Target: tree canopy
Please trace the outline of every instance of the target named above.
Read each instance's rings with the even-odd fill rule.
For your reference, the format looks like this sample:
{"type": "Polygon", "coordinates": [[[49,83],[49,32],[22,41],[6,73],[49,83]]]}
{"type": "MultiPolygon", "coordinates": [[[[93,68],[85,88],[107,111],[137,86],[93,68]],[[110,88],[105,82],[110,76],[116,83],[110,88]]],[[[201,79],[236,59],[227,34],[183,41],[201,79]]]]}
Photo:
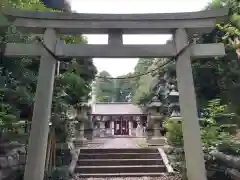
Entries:
{"type": "MultiPolygon", "coordinates": [[[[226,49],[226,56],[219,58],[215,58],[195,59],[192,63],[193,73],[195,85],[195,88],[198,100],[199,106],[206,104],[210,100],[217,98],[221,98],[225,103],[230,101],[231,106],[238,107],[239,97],[237,93],[239,90],[239,60],[236,51],[236,44],[233,42],[235,38],[239,38],[239,21],[240,23],[239,14],[239,2],[236,0],[213,0],[205,9],[210,9],[224,7],[229,7],[230,9],[229,17],[226,21],[216,25],[213,31],[207,34],[203,34],[198,41],[202,43],[209,43],[224,42],[226,49]]],[[[133,99],[134,103],[140,104],[144,103],[143,99],[149,96],[152,96],[157,79],[162,78],[163,74],[161,72],[166,72],[172,76],[176,78],[175,71],[175,67],[174,63],[165,67],[158,71],[160,72],[153,74],[150,74],[143,76],[136,80],[136,87],[133,93],[133,99]]],[[[152,59],[140,59],[137,64],[135,68],[135,73],[141,73],[149,71],[150,69],[158,67],[164,59],[156,59],[154,62],[156,63],[148,63],[148,62],[153,62],[152,59]]]]}
{"type": "MultiPolygon", "coordinates": [[[[31,120],[32,116],[33,106],[38,74],[39,62],[39,58],[10,58],[2,56],[1,58],[0,71],[1,75],[0,92],[1,101],[0,102],[0,124],[4,125],[8,125],[21,120],[31,120]]],[[[91,89],[91,84],[97,71],[94,65],[92,59],[71,59],[68,63],[60,62],[55,78],[52,112],[53,116],[65,114],[67,109],[80,103],[88,100],[91,89]]],[[[39,0],[10,0],[1,2],[3,6],[9,6],[26,10],[49,11],[53,11],[52,9],[48,8],[39,0]]],[[[10,26],[7,32],[0,34],[1,43],[2,42],[28,43],[36,41],[33,35],[24,35],[20,32],[14,26],[10,26]]],[[[66,43],[86,43],[86,39],[79,35],[74,36],[68,35],[62,35],[61,38],[66,43]]]]}

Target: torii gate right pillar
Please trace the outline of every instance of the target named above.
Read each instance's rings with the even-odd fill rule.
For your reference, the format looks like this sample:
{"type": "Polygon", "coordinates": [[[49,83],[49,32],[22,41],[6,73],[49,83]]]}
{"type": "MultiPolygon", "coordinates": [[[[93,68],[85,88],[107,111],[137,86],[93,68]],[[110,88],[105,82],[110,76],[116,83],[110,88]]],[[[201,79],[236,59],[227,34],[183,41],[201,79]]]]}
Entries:
{"type": "MultiPolygon", "coordinates": [[[[177,59],[176,67],[177,79],[179,94],[179,98],[181,110],[181,114],[183,118],[182,129],[183,127],[184,148],[186,164],[187,171],[187,175],[189,180],[206,180],[206,173],[204,161],[204,155],[203,155],[201,139],[199,122],[198,118],[196,100],[194,85],[192,73],[190,47],[177,59]]],[[[178,52],[187,45],[188,41],[188,37],[187,33],[185,29],[177,29],[174,35],[175,45],[178,52]]]]}

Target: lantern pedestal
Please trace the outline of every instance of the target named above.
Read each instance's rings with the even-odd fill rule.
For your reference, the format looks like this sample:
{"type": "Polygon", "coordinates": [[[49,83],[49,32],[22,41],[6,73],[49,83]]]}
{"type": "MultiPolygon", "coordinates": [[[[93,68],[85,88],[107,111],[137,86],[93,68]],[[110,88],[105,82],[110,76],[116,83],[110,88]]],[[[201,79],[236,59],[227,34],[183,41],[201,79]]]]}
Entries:
{"type": "Polygon", "coordinates": [[[146,128],[146,140],[149,141],[153,136],[153,129],[150,128],[146,128]]]}
{"type": "Polygon", "coordinates": [[[162,146],[166,144],[166,138],[162,136],[160,131],[161,129],[160,130],[161,121],[162,117],[160,116],[155,117],[157,116],[153,117],[150,118],[155,119],[156,119],[154,124],[153,135],[153,137],[147,142],[151,145],[149,146],[162,146]]]}
{"type": "Polygon", "coordinates": [[[85,130],[85,133],[86,139],[91,141],[92,139],[93,141],[93,129],[87,129],[89,130],[85,130]]]}
{"type": "Polygon", "coordinates": [[[81,147],[87,145],[88,140],[85,138],[84,133],[84,128],[85,130],[84,125],[85,121],[83,119],[81,120],[78,121],[77,129],[77,133],[75,141],[74,139],[74,143],[77,147],[81,147]]]}
{"type": "Polygon", "coordinates": [[[86,146],[88,144],[88,140],[84,137],[80,138],[78,138],[74,140],[74,144],[77,148],[80,147],[86,146]]]}
{"type": "Polygon", "coordinates": [[[100,137],[105,137],[105,122],[104,121],[100,121],[100,137]]]}

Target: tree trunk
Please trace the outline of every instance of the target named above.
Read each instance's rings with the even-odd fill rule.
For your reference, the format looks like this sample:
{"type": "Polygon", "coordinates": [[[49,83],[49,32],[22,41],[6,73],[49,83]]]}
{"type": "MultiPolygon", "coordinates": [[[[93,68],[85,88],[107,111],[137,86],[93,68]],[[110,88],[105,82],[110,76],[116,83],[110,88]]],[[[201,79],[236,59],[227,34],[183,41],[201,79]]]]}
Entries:
{"type": "Polygon", "coordinates": [[[224,153],[218,151],[214,151],[210,153],[212,156],[216,158],[216,160],[218,160],[223,163],[230,168],[231,168],[235,169],[240,170],[240,157],[233,156],[224,154],[224,153]]]}
{"type": "Polygon", "coordinates": [[[234,169],[227,168],[226,173],[227,171],[227,174],[232,178],[230,179],[236,180],[240,180],[240,172],[234,169]]]}

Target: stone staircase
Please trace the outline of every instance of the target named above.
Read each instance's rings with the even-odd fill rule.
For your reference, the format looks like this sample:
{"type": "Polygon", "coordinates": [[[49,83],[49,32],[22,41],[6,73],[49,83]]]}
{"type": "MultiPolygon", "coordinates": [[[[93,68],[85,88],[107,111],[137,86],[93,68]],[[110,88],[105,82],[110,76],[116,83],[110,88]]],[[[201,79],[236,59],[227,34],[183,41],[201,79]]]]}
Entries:
{"type": "Polygon", "coordinates": [[[141,177],[145,176],[150,177],[155,176],[155,177],[163,175],[167,173],[167,169],[161,156],[158,149],[150,148],[143,148],[141,149],[82,149],[79,156],[79,160],[75,169],[75,173],[81,178],[96,177],[141,177]]]}

